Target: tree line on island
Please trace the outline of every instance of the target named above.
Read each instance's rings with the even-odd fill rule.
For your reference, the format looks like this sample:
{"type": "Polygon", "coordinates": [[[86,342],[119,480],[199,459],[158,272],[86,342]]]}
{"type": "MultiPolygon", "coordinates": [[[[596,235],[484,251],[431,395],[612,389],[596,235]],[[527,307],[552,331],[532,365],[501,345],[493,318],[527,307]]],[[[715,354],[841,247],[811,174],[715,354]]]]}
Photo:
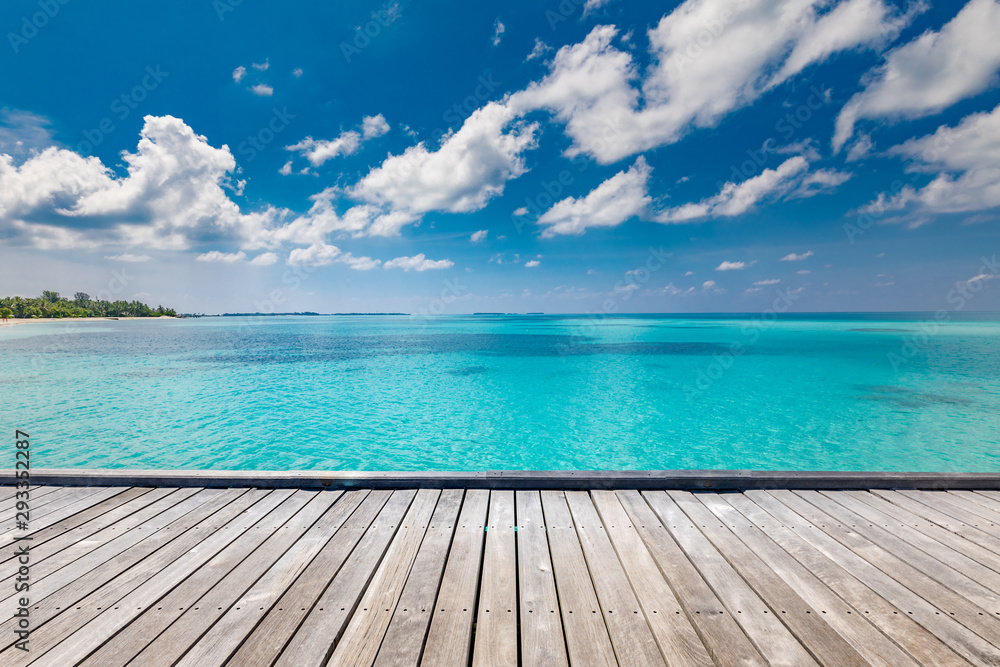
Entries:
{"type": "Polygon", "coordinates": [[[77,292],[72,299],[64,298],[57,292],[45,290],[38,298],[8,297],[0,298],[0,315],[3,319],[61,318],[114,317],[158,317],[163,316],[176,317],[175,309],[160,306],[153,308],[137,300],[129,301],[120,300],[112,301],[93,299],[86,293],[77,292]]]}

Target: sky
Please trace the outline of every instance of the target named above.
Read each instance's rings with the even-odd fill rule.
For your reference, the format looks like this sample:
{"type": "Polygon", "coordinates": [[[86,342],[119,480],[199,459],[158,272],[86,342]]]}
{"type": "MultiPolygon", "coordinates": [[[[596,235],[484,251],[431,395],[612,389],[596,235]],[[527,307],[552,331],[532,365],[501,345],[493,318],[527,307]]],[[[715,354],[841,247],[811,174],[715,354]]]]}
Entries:
{"type": "Polygon", "coordinates": [[[0,13],[0,293],[36,296],[44,289],[160,304],[185,312],[539,312],[556,313],[1000,310],[1000,86],[1000,3],[872,0],[688,0],[682,3],[582,0],[470,3],[422,1],[268,3],[218,0],[124,3],[100,11],[79,0],[7,0],[0,13]]]}

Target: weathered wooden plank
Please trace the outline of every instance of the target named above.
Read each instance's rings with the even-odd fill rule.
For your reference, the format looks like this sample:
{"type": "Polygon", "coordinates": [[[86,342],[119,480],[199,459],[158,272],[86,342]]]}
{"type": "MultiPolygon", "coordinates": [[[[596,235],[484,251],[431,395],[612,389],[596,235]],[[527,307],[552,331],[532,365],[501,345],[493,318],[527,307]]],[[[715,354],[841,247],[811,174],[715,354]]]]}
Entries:
{"type": "MultiPolygon", "coordinates": [[[[229,521],[239,521],[239,515],[261,497],[252,493],[223,490],[211,501],[196,508],[175,522],[178,534],[163,538],[167,531],[158,531],[133,548],[141,558],[138,563],[132,558],[119,558],[81,578],[43,602],[36,611],[43,612],[42,621],[49,620],[32,633],[32,659],[38,658],[71,635],[78,635],[81,628],[122,602],[129,595],[143,587],[145,583],[159,575],[164,568],[183,557],[204,542],[203,536],[218,533],[225,535],[239,531],[219,531],[229,521]],[[54,604],[71,606],[61,614],[54,604]],[[76,599],[75,607],[68,601],[76,599]],[[146,541],[152,543],[141,549],[146,541]],[[69,592],[64,598],[63,591],[69,592]]],[[[60,653],[53,654],[59,660],[45,659],[50,664],[69,664],[86,657],[86,652],[68,660],[60,653]]],[[[22,664],[23,657],[13,656],[12,664],[22,664]]],[[[10,653],[9,649],[0,655],[0,662],[10,653]]],[[[75,648],[71,643],[64,648],[75,648]]]]}
{"type": "Polygon", "coordinates": [[[589,569],[607,629],[619,663],[627,664],[664,665],[664,660],[621,564],[588,493],[584,491],[566,491],[565,495],[589,569]]]}
{"type": "Polygon", "coordinates": [[[1000,516],[996,516],[993,512],[979,504],[942,491],[910,491],[900,490],[899,493],[953,516],[957,519],[975,526],[981,530],[996,537],[1000,537],[1000,516]]]}
{"type": "Polygon", "coordinates": [[[325,664],[372,576],[381,561],[407,510],[416,493],[414,490],[400,490],[394,492],[349,558],[306,617],[283,651],[276,664],[282,666],[309,667],[325,664]]]}
{"type": "Polygon", "coordinates": [[[419,490],[391,544],[361,599],[357,609],[350,620],[327,665],[342,667],[368,667],[374,663],[416,556],[427,530],[440,494],[438,490],[419,490]]]}
{"type": "MultiPolygon", "coordinates": [[[[66,620],[75,620],[77,629],[64,637],[47,652],[43,659],[46,664],[56,665],[75,664],[82,660],[147,610],[216,554],[251,528],[248,522],[264,521],[278,508],[272,508],[263,500],[250,507],[224,508],[203,522],[208,535],[202,535],[200,531],[190,530],[170,544],[174,549],[161,549],[144,562],[147,575],[145,580],[122,597],[111,607],[105,609],[94,618],[84,623],[67,615],[66,620]]],[[[46,626],[45,641],[41,647],[42,651],[60,635],[53,630],[59,625],[59,621],[46,626]]],[[[297,492],[292,492],[278,507],[287,502],[297,492]]],[[[280,495],[281,490],[269,495],[280,495]]]]}
{"type": "Polygon", "coordinates": [[[990,567],[1000,568],[1000,553],[995,553],[974,544],[945,529],[928,522],[923,521],[909,513],[866,492],[842,492],[830,498],[856,514],[865,518],[951,567],[994,591],[1000,591],[1000,573],[990,567]]]}
{"type": "Polygon", "coordinates": [[[719,551],[665,492],[645,492],[643,496],[662,521],[664,525],[726,606],[730,614],[734,615],[760,652],[774,665],[815,665],[816,661],[781,622],[753,588],[748,585],[719,551]]]}
{"type": "Polygon", "coordinates": [[[259,548],[200,600],[137,657],[135,663],[154,666],[163,665],[223,664],[308,564],[329,538],[325,523],[317,523],[336,499],[322,492],[298,491],[288,502],[303,497],[291,510],[291,517],[287,512],[271,521],[281,526],[267,527],[269,548],[259,548]]]}
{"type": "Polygon", "coordinates": [[[252,528],[246,531],[188,578],[157,602],[155,610],[149,610],[106,643],[84,663],[102,667],[132,663],[146,665],[171,665],[239,599],[286,551],[338,499],[340,492],[299,492],[290,497],[252,528]]]}
{"type": "Polygon", "coordinates": [[[516,491],[517,545],[521,662],[526,667],[569,667],[559,610],[559,605],[539,491],[516,491]]]}
{"type": "Polygon", "coordinates": [[[477,590],[484,547],[486,524],[489,500],[489,490],[471,490],[466,492],[464,503],[454,532],[451,550],[441,583],[422,658],[421,665],[445,667],[468,663],[471,648],[473,621],[475,617],[477,590]]]}
{"type": "Polygon", "coordinates": [[[597,490],[590,493],[605,531],[609,537],[645,618],[668,665],[713,665],[712,658],[684,610],[650,554],[614,492],[597,490]]]}
{"type": "Polygon", "coordinates": [[[1000,555],[1000,539],[935,509],[895,492],[875,491],[877,492],[857,492],[865,495],[858,496],[864,501],[912,525],[921,524],[928,534],[936,537],[945,544],[956,544],[957,549],[964,549],[966,554],[977,559],[981,563],[999,571],[1000,564],[996,564],[996,555],[1000,555]],[[991,559],[980,558],[984,554],[995,554],[991,559]],[[976,550],[970,550],[969,544],[975,545],[976,550]],[[950,540],[945,537],[949,534],[954,535],[950,540]]]}
{"type": "Polygon", "coordinates": [[[375,661],[375,667],[416,667],[419,663],[437,596],[459,512],[461,508],[464,491],[451,489],[442,491],[431,521],[412,566],[375,661]]]}
{"type": "MultiPolygon", "coordinates": [[[[819,578],[784,549],[764,531],[756,527],[722,497],[734,494],[700,494],[695,497],[738,537],[755,558],[767,564],[767,568],[785,585],[789,586],[819,617],[851,644],[868,664],[890,667],[907,665],[915,667],[919,664],[866,619],[864,613],[867,609],[858,609],[849,605],[819,578]]],[[[726,553],[734,563],[740,560],[740,555],[726,553]]],[[[811,645],[813,638],[808,636],[803,643],[811,645]]]]}
{"type": "Polygon", "coordinates": [[[979,505],[991,511],[994,516],[1000,517],[1000,499],[997,500],[996,491],[980,491],[958,490],[954,490],[947,492],[951,495],[979,505]]]}
{"type": "MultiPolygon", "coordinates": [[[[224,502],[217,499],[221,491],[191,489],[182,489],[168,496],[106,528],[88,540],[69,550],[74,559],[66,561],[56,560],[52,564],[61,566],[50,570],[45,561],[40,564],[40,576],[33,581],[32,598],[36,604],[59,590],[63,597],[69,592],[61,590],[76,580],[83,578],[156,532],[181,519],[205,503],[224,502]]],[[[120,565],[124,561],[117,561],[112,567],[120,565]]]]}
{"type": "Polygon", "coordinates": [[[744,493],[757,504],[871,588],[899,610],[906,613],[968,661],[978,665],[997,665],[994,644],[955,620],[950,612],[954,610],[951,600],[961,598],[939,586],[897,559],[885,567],[888,573],[864,557],[872,548],[879,549],[862,538],[793,493],[780,491],[769,492],[748,491],[744,493]]]}
{"type": "Polygon", "coordinates": [[[572,665],[614,666],[618,664],[577,532],[563,492],[557,491],[542,491],[541,497],[555,579],[569,658],[572,665]]]}
{"type": "Polygon", "coordinates": [[[475,640],[473,651],[473,667],[517,667],[518,660],[517,560],[516,556],[514,491],[490,491],[489,511],[478,604],[475,640]]]}
{"type": "Polygon", "coordinates": [[[72,489],[65,495],[42,508],[40,512],[30,512],[30,529],[27,534],[15,529],[0,533],[0,549],[4,548],[13,542],[13,538],[20,533],[32,536],[37,532],[58,524],[77,513],[125,491],[126,487],[101,487],[94,489],[72,489]]]}
{"type": "MultiPolygon", "coordinates": [[[[1000,611],[1000,597],[994,592],[958,571],[950,565],[958,558],[949,558],[949,563],[943,562],[908,543],[881,526],[877,526],[818,492],[796,491],[797,495],[818,508],[843,526],[848,527],[870,543],[876,545],[882,553],[890,554],[893,560],[905,561],[908,566],[941,585],[949,592],[959,595],[980,608],[973,611],[972,605],[964,604],[960,606],[971,614],[986,611],[991,614],[1000,611]]],[[[878,552],[870,552],[874,558],[878,559],[878,552]]],[[[1000,632],[1000,620],[996,629],[1000,632]]],[[[959,555],[949,550],[955,557],[959,555]]]]}
{"type": "Polygon", "coordinates": [[[331,529],[332,536],[321,551],[248,637],[229,662],[234,665],[269,666],[273,664],[307,615],[317,608],[317,602],[382,510],[392,494],[388,490],[347,492],[344,502],[336,504],[332,511],[339,513],[338,520],[331,529]]]}
{"type": "MultiPolygon", "coordinates": [[[[33,548],[38,550],[39,561],[47,556],[42,554],[58,554],[71,545],[108,526],[113,525],[130,514],[160,498],[175,492],[175,489],[155,489],[148,487],[132,487],[102,502],[81,511],[56,524],[32,534],[33,548]]],[[[10,556],[6,553],[0,558],[0,562],[6,561],[10,556]]]]}
{"type": "MultiPolygon", "coordinates": [[[[868,620],[924,665],[946,665],[959,664],[964,661],[942,641],[930,633],[905,612],[909,607],[902,608],[894,606],[865,583],[865,574],[869,572],[873,575],[870,580],[887,582],[886,590],[890,591],[901,587],[865,561],[823,534],[816,535],[818,541],[827,540],[835,552],[838,548],[850,558],[843,567],[787,526],[782,524],[782,519],[792,521],[791,525],[806,524],[805,520],[790,511],[780,516],[770,514],[744,494],[733,494],[719,496],[728,504],[734,508],[754,526],[774,541],[855,609],[857,614],[868,620]],[[860,571],[849,568],[854,557],[860,571]]],[[[903,588],[903,593],[913,600],[913,594],[903,588]]],[[[873,642],[871,648],[875,649],[879,644],[873,642]]],[[[908,599],[903,596],[902,604],[908,599]]]]}
{"type": "Polygon", "coordinates": [[[732,665],[765,665],[765,661],[735,620],[735,615],[724,613],[724,606],[701,575],[674,540],[645,500],[637,491],[619,491],[615,494],[666,580],[670,583],[681,605],[681,611],[686,613],[698,631],[710,653],[718,664],[728,667],[732,665]]]}
{"type": "Polygon", "coordinates": [[[691,493],[670,491],[668,495],[708,539],[750,586],[768,605],[773,613],[821,665],[855,665],[859,667],[868,663],[855,648],[821,617],[820,609],[812,608],[788,583],[745,544],[691,493]]]}

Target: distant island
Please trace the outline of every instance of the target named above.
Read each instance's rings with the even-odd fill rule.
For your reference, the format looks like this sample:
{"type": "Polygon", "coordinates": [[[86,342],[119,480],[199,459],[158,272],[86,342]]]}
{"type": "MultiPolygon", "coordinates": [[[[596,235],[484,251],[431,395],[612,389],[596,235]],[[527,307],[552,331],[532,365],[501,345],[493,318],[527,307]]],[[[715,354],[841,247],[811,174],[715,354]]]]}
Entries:
{"type": "Polygon", "coordinates": [[[109,301],[91,298],[88,294],[81,292],[75,293],[73,299],[64,298],[57,292],[45,290],[38,298],[8,297],[0,298],[0,319],[27,319],[109,317],[177,317],[174,309],[161,306],[154,308],[138,301],[109,301]]]}
{"type": "MultiPolygon", "coordinates": [[[[381,312],[371,313],[337,313],[325,314],[308,311],[302,312],[263,313],[260,312],[246,313],[222,313],[222,317],[274,316],[406,316],[410,314],[406,313],[385,313],[381,312]]],[[[202,315],[191,315],[194,316],[204,316],[202,315]]]]}

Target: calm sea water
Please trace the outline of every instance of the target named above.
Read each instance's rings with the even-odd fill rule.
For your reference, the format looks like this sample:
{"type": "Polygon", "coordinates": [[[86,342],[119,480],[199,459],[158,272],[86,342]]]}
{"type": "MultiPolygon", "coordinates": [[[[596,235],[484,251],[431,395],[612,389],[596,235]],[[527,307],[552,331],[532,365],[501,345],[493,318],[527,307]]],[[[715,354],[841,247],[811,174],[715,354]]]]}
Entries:
{"type": "Polygon", "coordinates": [[[769,322],[753,317],[622,316],[602,319],[552,316],[207,318],[171,321],[51,322],[0,328],[0,382],[4,430],[27,430],[33,437],[32,465],[37,467],[401,470],[557,469],[711,469],[1000,471],[1000,324],[995,316],[970,316],[937,324],[930,315],[817,317],[769,322]]]}

